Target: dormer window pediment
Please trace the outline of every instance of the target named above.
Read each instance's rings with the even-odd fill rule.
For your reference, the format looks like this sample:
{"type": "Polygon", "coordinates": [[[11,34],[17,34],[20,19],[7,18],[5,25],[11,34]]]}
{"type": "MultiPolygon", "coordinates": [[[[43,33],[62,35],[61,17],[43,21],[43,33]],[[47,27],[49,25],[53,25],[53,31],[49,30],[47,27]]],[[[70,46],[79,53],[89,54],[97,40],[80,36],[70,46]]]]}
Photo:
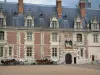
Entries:
{"type": "Polygon", "coordinates": [[[74,21],[74,28],[77,29],[82,29],[82,25],[81,18],[78,16],[74,21]]]}
{"type": "Polygon", "coordinates": [[[58,28],[59,26],[59,24],[57,18],[52,18],[50,25],[51,28],[58,28]]]}
{"type": "Polygon", "coordinates": [[[3,11],[1,7],[0,10],[0,26],[6,26],[6,17],[3,13],[3,11]]]}
{"type": "Polygon", "coordinates": [[[26,16],[25,19],[25,26],[28,27],[33,27],[34,25],[34,17],[32,17],[30,12],[32,11],[29,9],[28,14],[27,18],[26,16]]]}
{"type": "Polygon", "coordinates": [[[25,18],[25,25],[26,27],[30,27],[34,26],[34,16],[33,18],[30,16],[29,16],[25,18]]]}
{"type": "Polygon", "coordinates": [[[50,19],[50,28],[59,28],[59,23],[55,13],[53,13],[53,17],[51,18],[50,19]]]}
{"type": "Polygon", "coordinates": [[[96,16],[95,16],[93,21],[91,21],[91,30],[99,30],[99,26],[98,22],[96,18],[96,16]]]}

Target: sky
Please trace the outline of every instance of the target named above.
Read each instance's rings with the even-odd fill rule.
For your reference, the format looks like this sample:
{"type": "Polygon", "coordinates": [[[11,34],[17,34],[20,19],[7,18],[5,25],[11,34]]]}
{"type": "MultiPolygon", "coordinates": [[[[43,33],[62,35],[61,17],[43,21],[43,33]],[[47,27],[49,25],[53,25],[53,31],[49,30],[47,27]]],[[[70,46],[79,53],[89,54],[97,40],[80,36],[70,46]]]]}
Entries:
{"type": "MultiPolygon", "coordinates": [[[[38,4],[42,4],[51,5],[55,5],[56,4],[56,0],[24,0],[24,3],[29,3],[38,4]]],[[[64,6],[73,7],[77,7],[76,6],[79,0],[62,0],[63,7],[64,6]]],[[[95,8],[99,8],[100,0],[89,0],[92,1],[92,7],[95,8]]],[[[6,0],[8,2],[18,2],[18,0],[6,0]]],[[[0,1],[4,1],[4,0],[0,0],[0,1]]]]}

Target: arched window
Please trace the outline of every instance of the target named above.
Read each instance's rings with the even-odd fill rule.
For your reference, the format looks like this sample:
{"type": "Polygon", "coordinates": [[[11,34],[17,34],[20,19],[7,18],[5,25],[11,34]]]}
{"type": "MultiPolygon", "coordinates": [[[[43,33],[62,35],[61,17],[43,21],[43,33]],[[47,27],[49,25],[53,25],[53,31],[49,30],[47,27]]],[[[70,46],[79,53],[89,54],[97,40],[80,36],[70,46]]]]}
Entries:
{"type": "Polygon", "coordinates": [[[77,42],[82,42],[82,34],[77,34],[77,42]]]}
{"type": "Polygon", "coordinates": [[[2,31],[0,31],[0,40],[4,40],[4,32],[2,31]]]}

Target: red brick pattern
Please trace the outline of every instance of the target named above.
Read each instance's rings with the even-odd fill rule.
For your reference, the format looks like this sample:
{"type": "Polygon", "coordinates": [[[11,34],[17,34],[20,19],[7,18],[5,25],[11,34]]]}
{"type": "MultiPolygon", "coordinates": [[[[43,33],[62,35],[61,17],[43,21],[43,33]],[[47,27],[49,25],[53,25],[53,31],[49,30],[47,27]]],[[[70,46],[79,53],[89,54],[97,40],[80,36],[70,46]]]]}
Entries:
{"type": "Polygon", "coordinates": [[[7,42],[10,44],[17,44],[17,32],[7,32],[7,42]]]}
{"type": "Polygon", "coordinates": [[[35,44],[34,50],[35,49],[34,53],[35,51],[35,59],[40,59],[41,57],[41,46],[39,45],[36,46],[35,44]]]}
{"type": "Polygon", "coordinates": [[[50,33],[46,32],[44,32],[44,44],[50,44],[50,33]]]}
{"type": "Polygon", "coordinates": [[[35,39],[34,40],[35,44],[41,44],[41,33],[34,33],[35,39]]]}

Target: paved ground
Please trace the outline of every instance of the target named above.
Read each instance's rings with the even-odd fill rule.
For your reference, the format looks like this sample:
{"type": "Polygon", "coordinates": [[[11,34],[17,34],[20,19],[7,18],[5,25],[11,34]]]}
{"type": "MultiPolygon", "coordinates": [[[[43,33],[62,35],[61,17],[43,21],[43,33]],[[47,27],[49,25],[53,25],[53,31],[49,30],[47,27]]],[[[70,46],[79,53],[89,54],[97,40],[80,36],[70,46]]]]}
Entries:
{"type": "Polygon", "coordinates": [[[87,64],[81,65],[82,64],[78,65],[80,64],[76,65],[71,65],[73,64],[69,65],[66,66],[70,66],[77,67],[89,69],[100,70],[100,64],[96,65],[87,64]]]}
{"type": "Polygon", "coordinates": [[[100,65],[96,66],[97,65],[47,65],[41,66],[43,65],[39,66],[41,65],[30,66],[26,65],[27,66],[0,66],[0,75],[100,75],[100,71],[99,68],[100,70],[100,65]],[[85,66],[84,68],[82,67],[85,66]],[[88,68],[89,66],[89,70],[88,68]]]}

